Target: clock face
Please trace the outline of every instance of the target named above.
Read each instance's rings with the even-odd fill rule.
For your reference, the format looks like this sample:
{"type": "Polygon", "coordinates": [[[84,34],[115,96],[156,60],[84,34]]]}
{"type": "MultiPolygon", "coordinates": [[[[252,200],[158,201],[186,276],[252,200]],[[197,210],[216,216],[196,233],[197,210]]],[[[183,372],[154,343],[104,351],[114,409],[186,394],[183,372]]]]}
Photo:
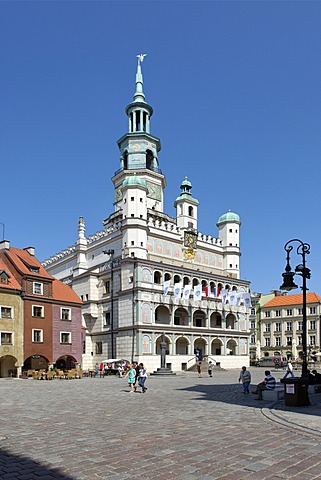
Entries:
{"type": "Polygon", "coordinates": [[[159,185],[157,185],[151,182],[147,182],[148,192],[148,197],[156,200],[161,201],[161,186],[159,185]]]}
{"type": "Polygon", "coordinates": [[[197,235],[194,233],[185,231],[184,234],[184,246],[188,247],[189,248],[196,249],[197,247],[197,235]]]}
{"type": "Polygon", "coordinates": [[[139,151],[140,150],[140,146],[138,144],[134,144],[133,147],[132,147],[135,152],[139,151]]]}

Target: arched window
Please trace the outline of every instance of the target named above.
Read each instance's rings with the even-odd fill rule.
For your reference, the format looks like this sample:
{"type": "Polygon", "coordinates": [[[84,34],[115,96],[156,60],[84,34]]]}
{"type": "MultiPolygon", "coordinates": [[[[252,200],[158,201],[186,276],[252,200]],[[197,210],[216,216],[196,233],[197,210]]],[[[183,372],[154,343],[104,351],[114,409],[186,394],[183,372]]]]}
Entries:
{"type": "Polygon", "coordinates": [[[182,282],[181,281],[181,277],[179,275],[175,275],[174,278],[174,284],[182,282]]]}
{"type": "Polygon", "coordinates": [[[159,271],[155,271],[157,272],[154,272],[154,283],[156,284],[160,284],[161,282],[161,273],[159,271]]]}
{"type": "Polygon", "coordinates": [[[192,217],[193,217],[193,208],[194,207],[190,206],[188,208],[188,215],[192,217]]]}
{"type": "Polygon", "coordinates": [[[151,150],[147,149],[149,150],[146,150],[146,168],[151,170],[152,169],[152,165],[154,156],[151,150]]]}

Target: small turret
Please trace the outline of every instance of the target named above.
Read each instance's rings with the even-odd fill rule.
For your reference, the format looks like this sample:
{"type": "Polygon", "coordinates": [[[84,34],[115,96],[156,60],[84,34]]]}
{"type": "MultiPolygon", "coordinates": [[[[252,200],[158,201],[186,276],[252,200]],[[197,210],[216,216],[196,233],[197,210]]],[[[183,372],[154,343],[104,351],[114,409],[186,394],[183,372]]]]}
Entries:
{"type": "Polygon", "coordinates": [[[193,198],[191,191],[192,185],[186,176],[180,185],[181,191],[179,198],[178,196],[173,204],[176,210],[177,225],[182,229],[192,229],[197,230],[197,221],[198,207],[199,203],[197,199],[193,198]]]}
{"type": "Polygon", "coordinates": [[[222,244],[224,255],[224,262],[223,266],[226,271],[232,278],[240,278],[240,267],[239,263],[240,253],[240,246],[239,242],[240,236],[240,226],[241,224],[239,215],[229,210],[228,212],[220,216],[217,223],[217,226],[219,230],[219,238],[222,244]]]}

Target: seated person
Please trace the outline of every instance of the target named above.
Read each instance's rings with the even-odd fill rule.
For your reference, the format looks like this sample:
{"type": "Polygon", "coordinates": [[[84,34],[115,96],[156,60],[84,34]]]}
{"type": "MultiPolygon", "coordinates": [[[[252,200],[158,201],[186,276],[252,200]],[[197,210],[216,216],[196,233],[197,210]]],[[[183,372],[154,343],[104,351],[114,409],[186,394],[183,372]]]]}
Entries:
{"type": "Polygon", "coordinates": [[[308,378],[308,384],[311,385],[316,384],[316,378],[314,374],[309,370],[307,370],[308,378]]]}
{"type": "Polygon", "coordinates": [[[321,384],[321,373],[318,373],[317,370],[312,370],[312,374],[314,375],[315,379],[315,384],[321,384]]]}
{"type": "Polygon", "coordinates": [[[255,392],[252,392],[258,395],[259,396],[255,399],[258,400],[262,400],[262,394],[263,390],[273,390],[275,389],[276,381],[275,377],[272,376],[270,371],[266,370],[265,373],[265,377],[263,381],[257,385],[257,388],[255,392]]]}

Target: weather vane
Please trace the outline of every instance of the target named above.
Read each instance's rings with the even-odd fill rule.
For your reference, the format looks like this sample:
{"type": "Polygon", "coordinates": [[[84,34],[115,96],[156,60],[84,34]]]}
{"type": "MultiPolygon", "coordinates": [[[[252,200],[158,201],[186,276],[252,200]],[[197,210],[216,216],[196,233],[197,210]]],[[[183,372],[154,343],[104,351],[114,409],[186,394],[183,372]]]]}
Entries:
{"type": "Polygon", "coordinates": [[[139,54],[138,56],[137,54],[138,61],[138,65],[139,65],[144,61],[144,57],[148,54],[139,54]]]}

